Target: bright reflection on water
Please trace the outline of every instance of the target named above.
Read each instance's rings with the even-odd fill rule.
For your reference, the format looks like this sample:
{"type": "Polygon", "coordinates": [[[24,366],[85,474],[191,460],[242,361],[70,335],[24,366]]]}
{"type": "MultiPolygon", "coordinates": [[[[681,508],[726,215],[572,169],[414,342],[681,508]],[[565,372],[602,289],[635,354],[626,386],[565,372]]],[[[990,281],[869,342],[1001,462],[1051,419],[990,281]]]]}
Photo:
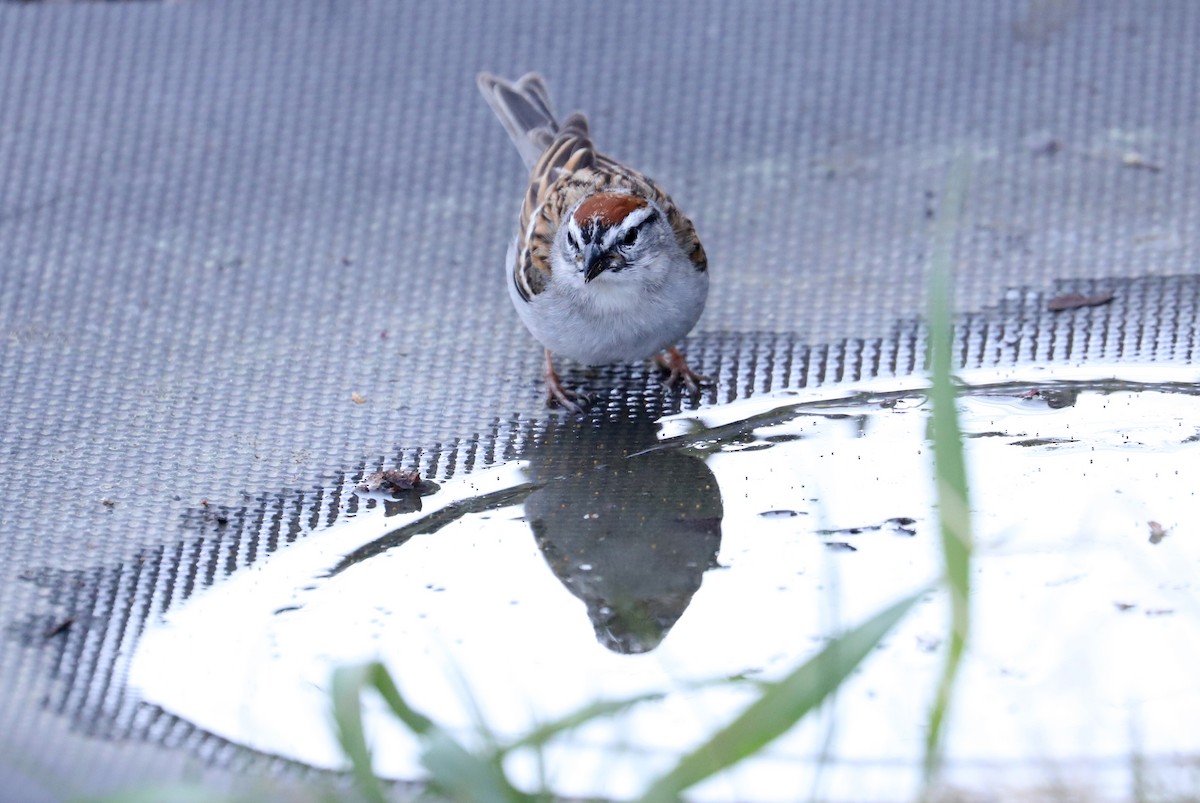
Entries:
{"type": "MultiPolygon", "coordinates": [[[[410,702],[469,741],[479,719],[508,737],[595,700],[663,689],[667,697],[569,735],[546,754],[551,784],[559,794],[629,796],[755,697],[747,681],[699,686],[695,682],[730,676],[777,678],[813,654],[827,636],[860,621],[939,574],[940,566],[925,429],[929,407],[919,392],[878,388],[857,396],[844,388],[761,398],[662,422],[615,420],[596,428],[566,419],[554,422],[521,461],[448,482],[416,511],[381,505],[302,539],[173,610],[143,635],[130,675],[145,699],[234,742],[320,766],[343,766],[329,719],[328,680],[334,666],[378,657],[389,666],[410,702]]],[[[948,781],[990,793],[1054,784],[1124,796],[1133,781],[1170,784],[1171,762],[1200,757],[1200,609],[1196,592],[1200,555],[1200,404],[1192,386],[1042,385],[977,387],[961,401],[979,546],[975,567],[974,634],[948,727],[948,781]]],[[[944,600],[933,596],[910,615],[828,706],[757,757],[696,790],[698,798],[718,800],[909,798],[919,787],[924,729],[947,633],[944,600]]],[[[419,776],[412,739],[377,708],[370,723],[381,775],[419,776]]],[[[516,779],[535,784],[537,765],[520,757],[509,767],[516,779]]]]}

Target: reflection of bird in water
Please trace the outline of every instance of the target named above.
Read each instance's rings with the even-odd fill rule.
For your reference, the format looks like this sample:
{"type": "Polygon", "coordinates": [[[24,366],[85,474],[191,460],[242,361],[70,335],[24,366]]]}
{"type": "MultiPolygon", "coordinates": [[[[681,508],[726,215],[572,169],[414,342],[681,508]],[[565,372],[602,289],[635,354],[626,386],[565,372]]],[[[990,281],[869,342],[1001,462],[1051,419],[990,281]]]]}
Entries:
{"type": "Polygon", "coordinates": [[[641,653],[655,648],[687,608],[707,569],[715,567],[721,536],[722,504],[716,478],[701,459],[678,451],[639,452],[656,443],[653,422],[645,415],[598,420],[555,420],[527,453],[534,481],[543,485],[525,501],[525,513],[545,559],[560,581],[585,604],[599,641],[615,653],[641,653]]]}

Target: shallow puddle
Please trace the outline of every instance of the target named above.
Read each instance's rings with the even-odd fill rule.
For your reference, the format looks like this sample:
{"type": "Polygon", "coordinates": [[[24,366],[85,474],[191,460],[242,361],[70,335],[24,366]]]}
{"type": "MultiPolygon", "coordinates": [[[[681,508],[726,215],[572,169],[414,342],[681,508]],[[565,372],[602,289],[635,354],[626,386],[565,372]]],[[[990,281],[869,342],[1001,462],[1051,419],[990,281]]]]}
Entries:
{"type": "MultiPolygon", "coordinates": [[[[317,766],[344,767],[330,720],[329,677],[335,666],[376,658],[386,662],[411,704],[471,742],[481,721],[501,736],[514,736],[596,700],[662,690],[666,696],[569,734],[546,750],[544,773],[559,795],[630,797],[755,698],[754,684],[710,679],[779,677],[818,651],[825,639],[930,582],[941,570],[927,440],[928,405],[919,388],[892,383],[761,397],[662,421],[617,421],[589,429],[561,420],[525,450],[524,459],[446,482],[415,509],[385,499],[250,566],[179,606],[143,633],[129,677],[144,699],[231,741],[317,766]]],[[[1110,793],[1146,783],[1194,791],[1200,746],[1200,595],[1200,403],[1194,384],[1073,380],[1044,371],[1036,380],[976,376],[960,403],[976,531],[972,638],[948,724],[946,781],[960,788],[995,793],[1053,786],[1110,793]]],[[[946,601],[935,593],[914,610],[823,710],[746,762],[693,791],[698,800],[903,799],[918,792],[930,702],[945,658],[946,601]]],[[[370,705],[376,768],[384,777],[419,778],[414,740],[378,706],[370,705]]],[[[508,769],[520,784],[541,783],[534,756],[516,756],[508,769]]]]}

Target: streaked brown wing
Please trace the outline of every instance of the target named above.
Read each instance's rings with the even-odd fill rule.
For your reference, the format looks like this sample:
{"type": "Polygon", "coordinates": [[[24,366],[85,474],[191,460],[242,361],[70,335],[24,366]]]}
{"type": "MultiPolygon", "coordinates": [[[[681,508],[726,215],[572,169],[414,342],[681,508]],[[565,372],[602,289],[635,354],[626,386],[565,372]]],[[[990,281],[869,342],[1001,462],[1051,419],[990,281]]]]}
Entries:
{"type": "Polygon", "coordinates": [[[532,168],[530,182],[520,216],[515,271],[515,281],[520,296],[526,300],[543,291],[550,273],[550,253],[553,237],[563,213],[588,192],[594,184],[594,167],[597,156],[589,137],[587,118],[579,113],[570,115],[562,124],[560,132],[532,168]]]}

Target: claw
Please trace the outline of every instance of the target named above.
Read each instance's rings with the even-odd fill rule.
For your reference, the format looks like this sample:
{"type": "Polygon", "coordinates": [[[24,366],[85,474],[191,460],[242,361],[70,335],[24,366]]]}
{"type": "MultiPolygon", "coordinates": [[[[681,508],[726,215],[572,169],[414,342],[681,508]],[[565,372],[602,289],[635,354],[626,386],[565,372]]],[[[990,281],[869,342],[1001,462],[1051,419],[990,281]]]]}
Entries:
{"type": "Polygon", "coordinates": [[[548,349],[544,352],[546,356],[545,373],[544,378],[547,391],[547,407],[557,406],[573,414],[580,414],[584,412],[583,406],[578,402],[586,401],[586,397],[579,393],[564,387],[553,365],[551,353],[548,349]]]}
{"type": "Polygon", "coordinates": [[[682,383],[692,395],[698,395],[702,385],[709,385],[713,383],[710,377],[694,372],[687,364],[685,356],[673,345],[663,353],[655,356],[655,361],[661,370],[669,374],[662,383],[668,387],[674,387],[682,383]]]}

